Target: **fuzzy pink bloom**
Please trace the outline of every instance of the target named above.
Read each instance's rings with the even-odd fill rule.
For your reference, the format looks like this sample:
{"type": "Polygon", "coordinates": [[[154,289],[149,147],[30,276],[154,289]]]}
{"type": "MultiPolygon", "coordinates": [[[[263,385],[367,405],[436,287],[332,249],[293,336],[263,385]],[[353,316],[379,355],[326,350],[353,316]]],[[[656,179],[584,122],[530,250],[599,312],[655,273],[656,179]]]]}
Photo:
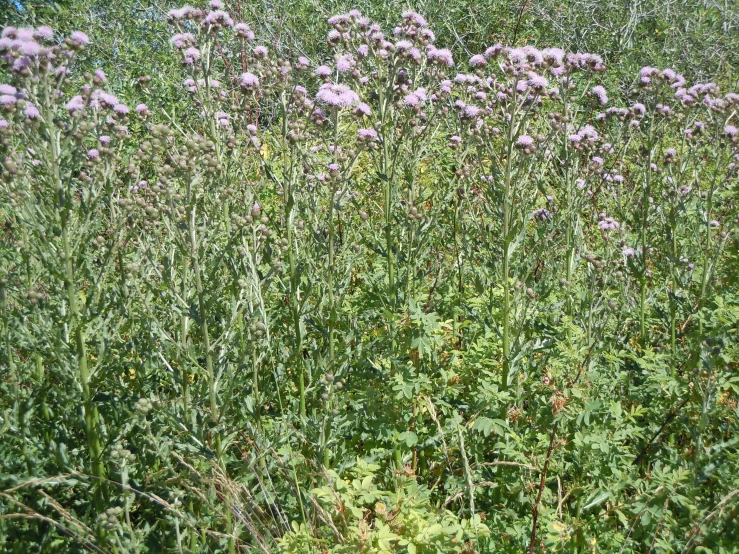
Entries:
{"type": "Polygon", "coordinates": [[[27,56],[34,57],[38,55],[41,49],[40,45],[34,41],[25,41],[17,43],[18,50],[24,55],[27,56]]]}
{"type": "Polygon", "coordinates": [[[234,25],[234,29],[238,35],[249,40],[253,40],[256,36],[247,23],[238,23],[234,25]]]}
{"type": "Polygon", "coordinates": [[[732,125],[727,125],[724,129],[725,134],[731,137],[732,137],[736,136],[738,131],[736,126],[732,125]]]}
{"type": "Polygon", "coordinates": [[[597,99],[600,104],[604,105],[608,103],[608,98],[606,90],[603,86],[598,85],[592,88],[591,92],[596,99],[597,99]]]}
{"type": "Polygon", "coordinates": [[[469,61],[470,65],[474,67],[483,67],[487,65],[487,61],[485,57],[482,55],[478,54],[472,56],[469,61]]]}
{"type": "Polygon", "coordinates": [[[359,138],[363,140],[376,140],[378,135],[374,129],[359,129],[358,134],[359,138]]]}
{"type": "Polygon", "coordinates": [[[240,84],[247,88],[252,88],[258,86],[260,82],[258,77],[250,72],[246,72],[241,75],[240,84]]]}
{"type": "Polygon", "coordinates": [[[267,47],[263,46],[257,46],[254,50],[254,54],[256,57],[263,58],[267,56],[268,55],[268,51],[267,47]]]}
{"type": "Polygon", "coordinates": [[[100,143],[105,145],[109,144],[111,140],[110,136],[106,135],[102,135],[98,139],[100,143]]]}
{"type": "Polygon", "coordinates": [[[365,103],[359,103],[357,106],[355,111],[356,115],[361,116],[367,116],[371,115],[371,110],[369,106],[365,103]]]}
{"type": "Polygon", "coordinates": [[[6,84],[0,84],[0,95],[14,95],[17,93],[17,89],[14,87],[10,85],[6,84]]]}
{"type": "Polygon", "coordinates": [[[352,106],[359,103],[359,98],[357,94],[345,85],[327,83],[321,86],[316,96],[316,101],[324,105],[337,108],[343,108],[352,106]]]}
{"type": "Polygon", "coordinates": [[[81,31],[75,31],[70,34],[70,39],[77,44],[85,46],[89,44],[90,41],[88,35],[81,31]]]}
{"type": "Polygon", "coordinates": [[[534,140],[531,136],[525,135],[520,135],[516,141],[516,145],[520,147],[528,147],[533,145],[534,144],[534,140]]]}
{"type": "Polygon", "coordinates": [[[447,49],[442,49],[432,48],[427,51],[427,57],[430,61],[435,62],[448,67],[453,67],[454,65],[453,57],[451,51],[447,49]]]}
{"type": "Polygon", "coordinates": [[[142,113],[147,111],[148,110],[148,106],[147,105],[142,103],[143,104],[140,104],[135,107],[135,111],[138,113],[142,113]]]}
{"type": "Polygon", "coordinates": [[[11,95],[3,94],[4,95],[0,95],[0,106],[7,106],[14,105],[17,101],[16,97],[11,95]]]}
{"type": "Polygon", "coordinates": [[[325,65],[320,65],[322,66],[317,67],[315,71],[315,75],[322,78],[330,76],[332,72],[331,68],[325,65]]]}
{"type": "Polygon", "coordinates": [[[84,100],[82,96],[76,95],[69,100],[65,106],[68,111],[72,112],[76,111],[80,111],[84,109],[84,100]]]}
{"type": "Polygon", "coordinates": [[[25,108],[24,113],[29,119],[36,119],[40,117],[40,113],[38,109],[32,104],[28,103],[25,108]]]}
{"type": "Polygon", "coordinates": [[[89,151],[88,149],[87,155],[89,159],[95,159],[99,157],[99,153],[100,154],[98,149],[90,149],[89,151]]]}
{"type": "Polygon", "coordinates": [[[44,25],[37,28],[36,30],[36,34],[40,39],[45,40],[49,40],[53,38],[54,33],[52,28],[48,26],[44,25]]]}
{"type": "Polygon", "coordinates": [[[353,57],[349,54],[345,54],[338,59],[336,64],[337,70],[341,73],[346,73],[350,71],[355,67],[356,63],[353,57]]]}
{"type": "Polygon", "coordinates": [[[121,115],[125,115],[129,113],[129,109],[126,105],[122,104],[117,104],[113,106],[113,110],[117,113],[121,115]]]}

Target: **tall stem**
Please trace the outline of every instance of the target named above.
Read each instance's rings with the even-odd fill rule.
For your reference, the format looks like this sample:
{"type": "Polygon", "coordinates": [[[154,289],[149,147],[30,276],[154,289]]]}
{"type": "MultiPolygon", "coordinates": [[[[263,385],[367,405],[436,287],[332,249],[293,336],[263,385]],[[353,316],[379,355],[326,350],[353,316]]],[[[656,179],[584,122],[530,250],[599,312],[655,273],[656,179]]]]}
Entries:
{"type": "Polygon", "coordinates": [[[57,196],[58,215],[61,224],[64,261],[64,279],[70,311],[70,325],[74,330],[74,345],[79,379],[82,386],[84,419],[90,457],[91,474],[96,479],[94,500],[97,511],[102,511],[102,481],[104,474],[101,443],[98,434],[98,411],[94,405],[90,389],[90,376],[87,361],[86,345],[78,302],[78,292],[75,285],[75,279],[73,257],[69,234],[70,220],[70,199],[64,185],[61,172],[60,132],[52,127],[53,117],[48,91],[44,102],[47,107],[46,121],[49,126],[50,159],[57,196]]]}

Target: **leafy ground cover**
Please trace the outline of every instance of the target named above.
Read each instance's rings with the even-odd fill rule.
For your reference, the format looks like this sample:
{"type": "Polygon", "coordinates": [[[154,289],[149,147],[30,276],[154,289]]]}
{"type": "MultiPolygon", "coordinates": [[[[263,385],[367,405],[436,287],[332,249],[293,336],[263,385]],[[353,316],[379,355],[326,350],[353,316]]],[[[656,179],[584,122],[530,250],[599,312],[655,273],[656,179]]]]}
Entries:
{"type": "MultiPolygon", "coordinates": [[[[370,5],[382,26],[356,10],[326,18],[323,39],[295,32],[319,15],[300,4],[287,11],[286,38],[276,39],[273,15],[244,22],[249,6],[212,1],[205,7],[147,8],[152,40],[123,34],[140,49],[116,53],[117,35],[103,35],[101,46],[81,30],[9,24],[0,37],[0,313],[3,377],[0,383],[0,545],[7,552],[591,552],[734,552],[739,541],[739,466],[737,459],[739,288],[738,124],[732,53],[649,64],[617,39],[598,53],[544,44],[557,26],[526,26],[533,8],[520,6],[517,22],[500,26],[509,43],[488,43],[485,25],[442,26],[439,37],[420,13],[370,5]],[[158,71],[139,72],[146,56],[158,71]],[[118,67],[121,56],[138,63],[118,67]]],[[[732,29],[734,13],[722,10],[684,11],[703,23],[697,29],[732,29]]],[[[657,20],[630,14],[633,38],[657,20]]],[[[720,52],[730,34],[710,46],[720,52]]]]}

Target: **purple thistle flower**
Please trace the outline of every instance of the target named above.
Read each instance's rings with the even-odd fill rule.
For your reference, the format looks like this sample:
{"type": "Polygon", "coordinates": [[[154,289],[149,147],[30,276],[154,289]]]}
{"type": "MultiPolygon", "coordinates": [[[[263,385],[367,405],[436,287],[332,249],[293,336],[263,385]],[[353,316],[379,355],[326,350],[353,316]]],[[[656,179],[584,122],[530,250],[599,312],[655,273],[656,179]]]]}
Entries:
{"type": "Polygon", "coordinates": [[[420,98],[414,93],[410,93],[404,97],[404,104],[409,107],[414,107],[420,104],[420,98]]]}
{"type": "Polygon", "coordinates": [[[604,105],[608,103],[608,98],[607,93],[604,87],[599,85],[592,88],[591,91],[592,95],[596,98],[601,105],[604,105]]]}
{"type": "Polygon", "coordinates": [[[72,112],[76,111],[80,111],[84,109],[84,98],[80,95],[76,95],[69,100],[65,106],[68,111],[72,112]]]}
{"type": "Polygon", "coordinates": [[[486,49],[484,53],[484,57],[488,59],[495,58],[502,52],[503,48],[502,44],[496,44],[486,49]]]}
{"type": "Polygon", "coordinates": [[[487,65],[487,61],[485,57],[482,55],[478,54],[472,56],[469,61],[470,65],[474,67],[483,67],[487,65]]]}
{"type": "Polygon", "coordinates": [[[263,58],[267,56],[268,55],[268,51],[267,47],[261,45],[254,48],[254,55],[259,58],[263,58]]]}
{"type": "Polygon", "coordinates": [[[14,87],[10,85],[6,84],[0,84],[0,95],[14,95],[17,93],[17,89],[14,87]]]}
{"type": "Polygon", "coordinates": [[[100,143],[105,145],[109,144],[111,140],[110,136],[106,135],[102,135],[98,139],[100,143]]]}
{"type": "Polygon", "coordinates": [[[535,73],[531,72],[528,76],[528,81],[525,83],[534,90],[541,90],[548,86],[548,82],[546,78],[535,73]]]}
{"type": "Polygon", "coordinates": [[[451,51],[447,49],[438,49],[433,47],[427,50],[427,57],[431,62],[435,62],[448,67],[453,67],[454,65],[453,57],[451,51]]]}
{"type": "Polygon", "coordinates": [[[606,216],[603,220],[598,223],[598,226],[603,230],[615,230],[619,228],[620,224],[612,218],[606,216]]]}
{"type": "Polygon", "coordinates": [[[248,24],[241,22],[234,25],[234,30],[236,31],[237,35],[248,40],[254,40],[255,36],[254,32],[251,29],[248,24]]]}
{"type": "Polygon", "coordinates": [[[201,53],[196,47],[190,47],[184,50],[185,62],[189,65],[200,59],[201,53]]]}
{"type": "Polygon", "coordinates": [[[373,129],[358,129],[358,137],[362,140],[369,141],[376,140],[378,136],[376,131],[373,129]]]}
{"type": "Polygon", "coordinates": [[[1,118],[0,119],[0,129],[7,129],[9,126],[9,124],[5,119],[1,118]]]}
{"type": "Polygon", "coordinates": [[[250,72],[246,72],[241,75],[240,82],[241,85],[246,88],[252,88],[258,86],[260,82],[258,77],[250,72]]]}
{"type": "Polygon", "coordinates": [[[625,249],[624,247],[623,254],[625,258],[627,258],[634,257],[635,253],[634,249],[630,247],[626,247],[625,249]]]}
{"type": "Polygon", "coordinates": [[[297,66],[298,68],[307,67],[311,64],[308,58],[303,56],[300,56],[297,61],[297,66]]]}
{"type": "Polygon", "coordinates": [[[29,119],[36,119],[40,117],[40,113],[36,106],[30,103],[28,103],[25,108],[24,113],[29,119]]]}
{"type": "Polygon", "coordinates": [[[88,158],[92,160],[92,159],[96,159],[99,157],[100,153],[98,149],[89,149],[87,153],[88,158]]]}
{"type": "Polygon", "coordinates": [[[358,116],[367,116],[371,115],[371,110],[369,106],[365,103],[359,103],[356,108],[355,113],[358,116]]]}
{"type": "Polygon", "coordinates": [[[729,136],[729,137],[733,137],[738,134],[737,133],[738,131],[736,126],[732,125],[726,125],[724,129],[725,134],[729,136]]]}
{"type": "Polygon", "coordinates": [[[542,221],[548,221],[552,219],[552,214],[547,209],[543,208],[539,208],[532,213],[532,217],[539,219],[542,221]]]}
{"type": "Polygon", "coordinates": [[[523,135],[519,136],[516,142],[516,146],[524,148],[532,146],[534,144],[534,140],[531,136],[527,135],[523,135]]]}
{"type": "Polygon", "coordinates": [[[148,106],[146,104],[140,103],[142,104],[138,104],[135,108],[135,111],[140,114],[145,112],[148,110],[148,106]]]}
{"type": "Polygon", "coordinates": [[[345,85],[327,83],[321,86],[316,96],[316,101],[329,107],[342,108],[350,107],[359,103],[359,98],[357,94],[345,85]]]}
{"type": "Polygon", "coordinates": [[[352,70],[356,66],[356,62],[353,57],[349,54],[345,54],[338,59],[336,64],[337,70],[341,73],[346,73],[352,70]]]}
{"type": "Polygon", "coordinates": [[[25,41],[17,43],[19,51],[26,56],[34,57],[38,55],[41,48],[39,44],[32,40],[30,41],[25,41]]]}
{"type": "Polygon", "coordinates": [[[90,43],[88,35],[81,31],[75,31],[70,34],[70,39],[74,42],[82,46],[86,46],[90,43]]]}
{"type": "Polygon", "coordinates": [[[113,106],[113,110],[117,113],[121,115],[125,115],[129,113],[129,109],[126,105],[122,104],[117,104],[113,106]]]}
{"type": "Polygon", "coordinates": [[[331,68],[325,65],[320,65],[322,66],[317,67],[315,71],[315,76],[323,78],[328,77],[330,76],[332,72],[331,68]]]}
{"type": "Polygon", "coordinates": [[[54,34],[53,30],[50,26],[44,25],[36,28],[36,35],[43,40],[47,40],[47,41],[52,39],[54,34]]]}

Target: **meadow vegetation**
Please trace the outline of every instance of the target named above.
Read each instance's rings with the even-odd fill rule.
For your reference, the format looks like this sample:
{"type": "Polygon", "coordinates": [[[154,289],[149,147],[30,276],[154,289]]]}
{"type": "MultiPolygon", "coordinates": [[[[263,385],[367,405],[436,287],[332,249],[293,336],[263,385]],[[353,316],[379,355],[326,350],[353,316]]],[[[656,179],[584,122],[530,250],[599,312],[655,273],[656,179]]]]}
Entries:
{"type": "Polygon", "coordinates": [[[404,9],[374,1],[361,5],[211,1],[198,7],[80,1],[61,6],[32,1],[6,16],[0,38],[0,547],[3,552],[261,552],[266,553],[737,552],[739,499],[739,88],[736,81],[739,8],[699,2],[490,2],[489,9],[470,15],[470,3],[456,0],[404,9]]]}

